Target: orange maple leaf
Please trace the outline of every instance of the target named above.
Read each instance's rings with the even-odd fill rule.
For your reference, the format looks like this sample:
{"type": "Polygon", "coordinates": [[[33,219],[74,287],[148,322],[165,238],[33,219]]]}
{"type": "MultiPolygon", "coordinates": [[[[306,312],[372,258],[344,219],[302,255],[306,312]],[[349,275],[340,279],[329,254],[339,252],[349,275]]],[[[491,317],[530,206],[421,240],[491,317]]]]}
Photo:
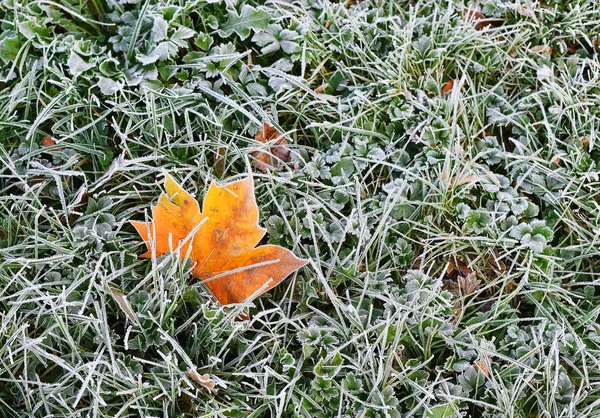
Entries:
{"type": "Polygon", "coordinates": [[[130,221],[146,243],[148,251],[139,257],[150,258],[153,253],[157,256],[174,251],[179,247],[180,254],[191,256],[193,275],[203,280],[216,299],[223,304],[240,303],[270,290],[290,274],[306,264],[307,260],[299,259],[290,251],[279,246],[271,245],[256,246],[267,231],[258,225],[259,215],[254,193],[254,184],[252,176],[220,186],[212,182],[204,199],[202,212],[198,202],[177,183],[169,174],[165,173],[165,193],[161,194],[157,205],[152,207],[153,222],[130,221]]]}

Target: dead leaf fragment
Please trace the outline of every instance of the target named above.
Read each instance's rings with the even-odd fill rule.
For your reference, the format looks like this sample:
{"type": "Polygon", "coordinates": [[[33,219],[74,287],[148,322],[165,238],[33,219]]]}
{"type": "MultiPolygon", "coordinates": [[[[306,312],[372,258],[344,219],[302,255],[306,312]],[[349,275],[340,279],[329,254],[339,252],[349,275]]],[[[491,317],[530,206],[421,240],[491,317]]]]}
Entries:
{"type": "Polygon", "coordinates": [[[454,85],[454,81],[453,79],[449,79],[444,85],[441,90],[441,94],[445,94],[451,91],[452,91],[454,85]]]}
{"type": "Polygon", "coordinates": [[[242,303],[273,288],[290,274],[306,264],[307,260],[299,259],[290,251],[279,246],[271,245],[256,246],[265,234],[266,230],[258,225],[258,209],[255,198],[253,177],[249,176],[244,179],[230,182],[220,186],[212,182],[206,194],[201,211],[199,203],[176,182],[170,175],[165,173],[165,193],[161,194],[157,205],[152,207],[153,222],[130,221],[146,243],[148,251],[140,256],[146,258],[162,255],[179,249],[179,254],[191,256],[193,275],[201,279],[219,302],[223,304],[242,303]]]}
{"type": "Polygon", "coordinates": [[[531,49],[532,52],[541,53],[546,53],[544,54],[552,55],[553,50],[552,49],[551,47],[544,45],[538,45],[531,47],[531,49]]]}
{"type": "Polygon", "coordinates": [[[487,377],[490,375],[491,361],[489,361],[489,368],[487,362],[483,360],[477,360],[474,365],[475,368],[481,370],[483,374],[487,377]]]}
{"type": "Polygon", "coordinates": [[[259,130],[254,137],[257,142],[270,145],[269,146],[266,151],[256,151],[252,152],[252,156],[255,157],[254,165],[258,169],[266,173],[270,169],[277,171],[281,170],[286,162],[288,162],[290,158],[290,151],[288,147],[288,143],[282,133],[278,132],[274,127],[267,123],[264,123],[263,129],[259,130]]]}
{"type": "Polygon", "coordinates": [[[535,12],[532,9],[523,7],[517,7],[517,13],[518,13],[522,16],[531,18],[535,20],[536,20],[535,12]]]}
{"type": "Polygon", "coordinates": [[[189,377],[201,386],[205,388],[210,392],[214,394],[218,391],[214,388],[216,383],[213,379],[211,379],[209,374],[200,375],[196,369],[191,368],[187,367],[187,376],[189,377]]]}
{"type": "Polygon", "coordinates": [[[591,137],[592,136],[588,135],[582,138],[581,137],[581,142],[583,146],[587,146],[589,143],[591,139],[591,137]]]}
{"type": "Polygon", "coordinates": [[[482,282],[478,279],[476,277],[475,273],[472,273],[467,276],[459,276],[455,282],[451,282],[448,286],[448,290],[456,297],[463,297],[474,293],[480,289],[482,282]]]}
{"type": "Polygon", "coordinates": [[[458,175],[460,176],[452,177],[450,178],[450,182],[457,185],[462,185],[468,183],[476,183],[482,180],[483,179],[479,176],[473,175],[458,175]]]}
{"type": "Polygon", "coordinates": [[[321,85],[314,90],[315,93],[320,94],[324,92],[329,86],[329,84],[327,83],[325,83],[321,85]]]}
{"type": "Polygon", "coordinates": [[[42,144],[47,147],[54,145],[55,145],[55,141],[52,137],[48,136],[44,136],[42,140],[42,144]]]}
{"type": "Polygon", "coordinates": [[[469,295],[474,293],[480,289],[482,282],[476,277],[475,273],[471,273],[466,277],[459,277],[458,282],[459,287],[461,290],[462,295],[469,295]]]}
{"type": "Polygon", "coordinates": [[[501,260],[500,254],[497,248],[493,247],[493,252],[488,259],[487,263],[489,267],[495,270],[498,269],[502,272],[505,272],[508,268],[505,263],[501,260]]]}
{"type": "Polygon", "coordinates": [[[109,287],[110,294],[117,303],[121,309],[125,314],[133,323],[137,324],[138,320],[136,315],[128,301],[126,297],[121,291],[111,287],[109,287]]]}
{"type": "Polygon", "coordinates": [[[473,9],[465,8],[463,12],[466,19],[472,21],[476,30],[482,30],[491,25],[492,23],[484,14],[480,12],[473,9]]]}
{"type": "Polygon", "coordinates": [[[473,273],[473,271],[469,268],[467,264],[466,264],[460,260],[456,259],[454,263],[450,263],[457,268],[461,275],[465,276],[466,277],[473,273]]]}

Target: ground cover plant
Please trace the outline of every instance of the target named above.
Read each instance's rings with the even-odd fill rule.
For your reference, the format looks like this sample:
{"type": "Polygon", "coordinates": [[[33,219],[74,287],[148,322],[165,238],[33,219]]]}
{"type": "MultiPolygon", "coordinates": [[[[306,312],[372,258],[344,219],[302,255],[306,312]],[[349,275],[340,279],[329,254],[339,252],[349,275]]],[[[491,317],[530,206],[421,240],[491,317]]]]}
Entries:
{"type": "Polygon", "coordinates": [[[600,153],[596,135],[600,118],[599,11],[591,1],[389,1],[87,0],[1,0],[0,11],[0,416],[173,417],[589,417],[600,416],[600,242],[600,153]],[[147,247],[129,220],[150,221],[166,171],[200,202],[214,179],[219,185],[253,175],[261,225],[269,230],[258,245],[281,245],[309,263],[259,298],[229,307],[214,301],[206,285],[192,276],[193,263],[175,253],[140,259],[147,247]]]}

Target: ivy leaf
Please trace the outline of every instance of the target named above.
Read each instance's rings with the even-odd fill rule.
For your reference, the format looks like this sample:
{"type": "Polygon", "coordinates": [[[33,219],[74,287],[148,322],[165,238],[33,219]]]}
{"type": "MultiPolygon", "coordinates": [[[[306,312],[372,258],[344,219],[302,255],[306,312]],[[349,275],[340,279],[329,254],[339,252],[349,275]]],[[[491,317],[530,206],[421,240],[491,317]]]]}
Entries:
{"type": "Polygon", "coordinates": [[[253,29],[255,31],[266,28],[270,20],[270,15],[263,10],[257,9],[252,6],[246,4],[242,6],[241,12],[239,15],[235,12],[229,11],[228,13],[229,17],[227,22],[222,26],[220,31],[223,37],[231,36],[234,32],[239,36],[240,40],[245,40],[250,34],[253,29]]]}

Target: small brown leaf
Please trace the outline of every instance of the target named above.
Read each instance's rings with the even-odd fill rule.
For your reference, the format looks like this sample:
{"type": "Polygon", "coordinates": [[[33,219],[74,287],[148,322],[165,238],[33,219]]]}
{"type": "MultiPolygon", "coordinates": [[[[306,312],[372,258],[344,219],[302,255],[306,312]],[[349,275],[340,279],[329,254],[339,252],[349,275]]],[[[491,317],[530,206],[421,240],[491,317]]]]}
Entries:
{"type": "Polygon", "coordinates": [[[581,137],[581,141],[582,145],[587,146],[589,143],[591,139],[590,135],[588,135],[586,136],[582,138],[581,137]]]}
{"type": "Polygon", "coordinates": [[[187,372],[187,376],[206,389],[210,392],[214,394],[218,391],[215,387],[216,382],[212,379],[211,379],[209,374],[200,375],[197,370],[188,367],[187,372]]]}
{"type": "Polygon", "coordinates": [[[138,320],[132,308],[124,294],[119,290],[109,287],[109,290],[113,298],[117,303],[121,309],[125,314],[133,323],[137,324],[138,320]]]}
{"type": "Polygon", "coordinates": [[[528,8],[521,7],[517,7],[517,12],[522,16],[531,18],[535,20],[536,19],[535,14],[535,13],[532,9],[528,8]]]}
{"type": "Polygon", "coordinates": [[[314,90],[316,92],[314,93],[320,94],[324,92],[327,88],[329,86],[328,83],[325,83],[321,85],[314,90]]]}
{"type": "Polygon", "coordinates": [[[477,369],[481,370],[483,374],[487,377],[490,375],[491,361],[489,361],[489,368],[486,361],[482,360],[479,360],[475,362],[474,367],[477,369]]]}
{"type": "Polygon", "coordinates": [[[42,140],[42,144],[47,147],[54,145],[55,145],[55,141],[52,137],[48,136],[44,136],[42,140]]]}
{"type": "Polygon", "coordinates": [[[541,53],[546,53],[544,54],[552,55],[553,50],[552,49],[551,47],[544,45],[538,45],[531,47],[531,49],[532,52],[541,53]]]}
{"type": "Polygon", "coordinates": [[[223,174],[225,169],[225,157],[226,151],[225,147],[218,147],[215,154],[214,161],[214,166],[215,172],[220,178],[223,174]]]}
{"type": "Polygon", "coordinates": [[[455,184],[458,185],[462,185],[468,183],[475,183],[480,181],[482,177],[478,176],[472,175],[467,175],[465,176],[458,176],[450,178],[450,182],[455,184]]]}
{"type": "Polygon", "coordinates": [[[480,289],[482,282],[478,279],[476,277],[475,273],[472,273],[466,277],[459,277],[458,282],[460,288],[463,295],[469,295],[475,292],[480,289]]]}
{"type": "Polygon", "coordinates": [[[491,268],[496,269],[500,269],[501,272],[506,272],[507,268],[506,264],[501,260],[499,251],[495,246],[493,249],[493,254],[489,257],[488,258],[488,264],[491,268]]]}
{"type": "Polygon", "coordinates": [[[456,260],[456,263],[457,267],[462,275],[465,277],[466,277],[472,274],[473,272],[466,264],[459,260],[456,260]]]}
{"type": "Polygon", "coordinates": [[[256,151],[252,152],[252,156],[256,158],[254,164],[256,168],[266,173],[270,169],[277,171],[281,170],[286,162],[288,162],[290,158],[290,151],[288,147],[288,143],[281,133],[268,123],[264,123],[263,129],[260,130],[256,133],[255,140],[261,143],[270,145],[266,151],[256,151]]]}
{"type": "Polygon", "coordinates": [[[451,282],[448,286],[448,290],[456,297],[463,297],[474,293],[479,290],[482,282],[476,278],[475,273],[470,273],[467,277],[461,276],[457,278],[456,282],[451,282]]]}
{"type": "Polygon", "coordinates": [[[451,91],[452,91],[454,85],[454,81],[453,79],[449,79],[444,85],[441,90],[441,94],[445,94],[451,91]]]}
{"type": "Polygon", "coordinates": [[[473,9],[465,8],[463,11],[465,18],[473,22],[474,22],[474,26],[476,30],[482,30],[491,25],[493,23],[482,13],[473,9]]]}

